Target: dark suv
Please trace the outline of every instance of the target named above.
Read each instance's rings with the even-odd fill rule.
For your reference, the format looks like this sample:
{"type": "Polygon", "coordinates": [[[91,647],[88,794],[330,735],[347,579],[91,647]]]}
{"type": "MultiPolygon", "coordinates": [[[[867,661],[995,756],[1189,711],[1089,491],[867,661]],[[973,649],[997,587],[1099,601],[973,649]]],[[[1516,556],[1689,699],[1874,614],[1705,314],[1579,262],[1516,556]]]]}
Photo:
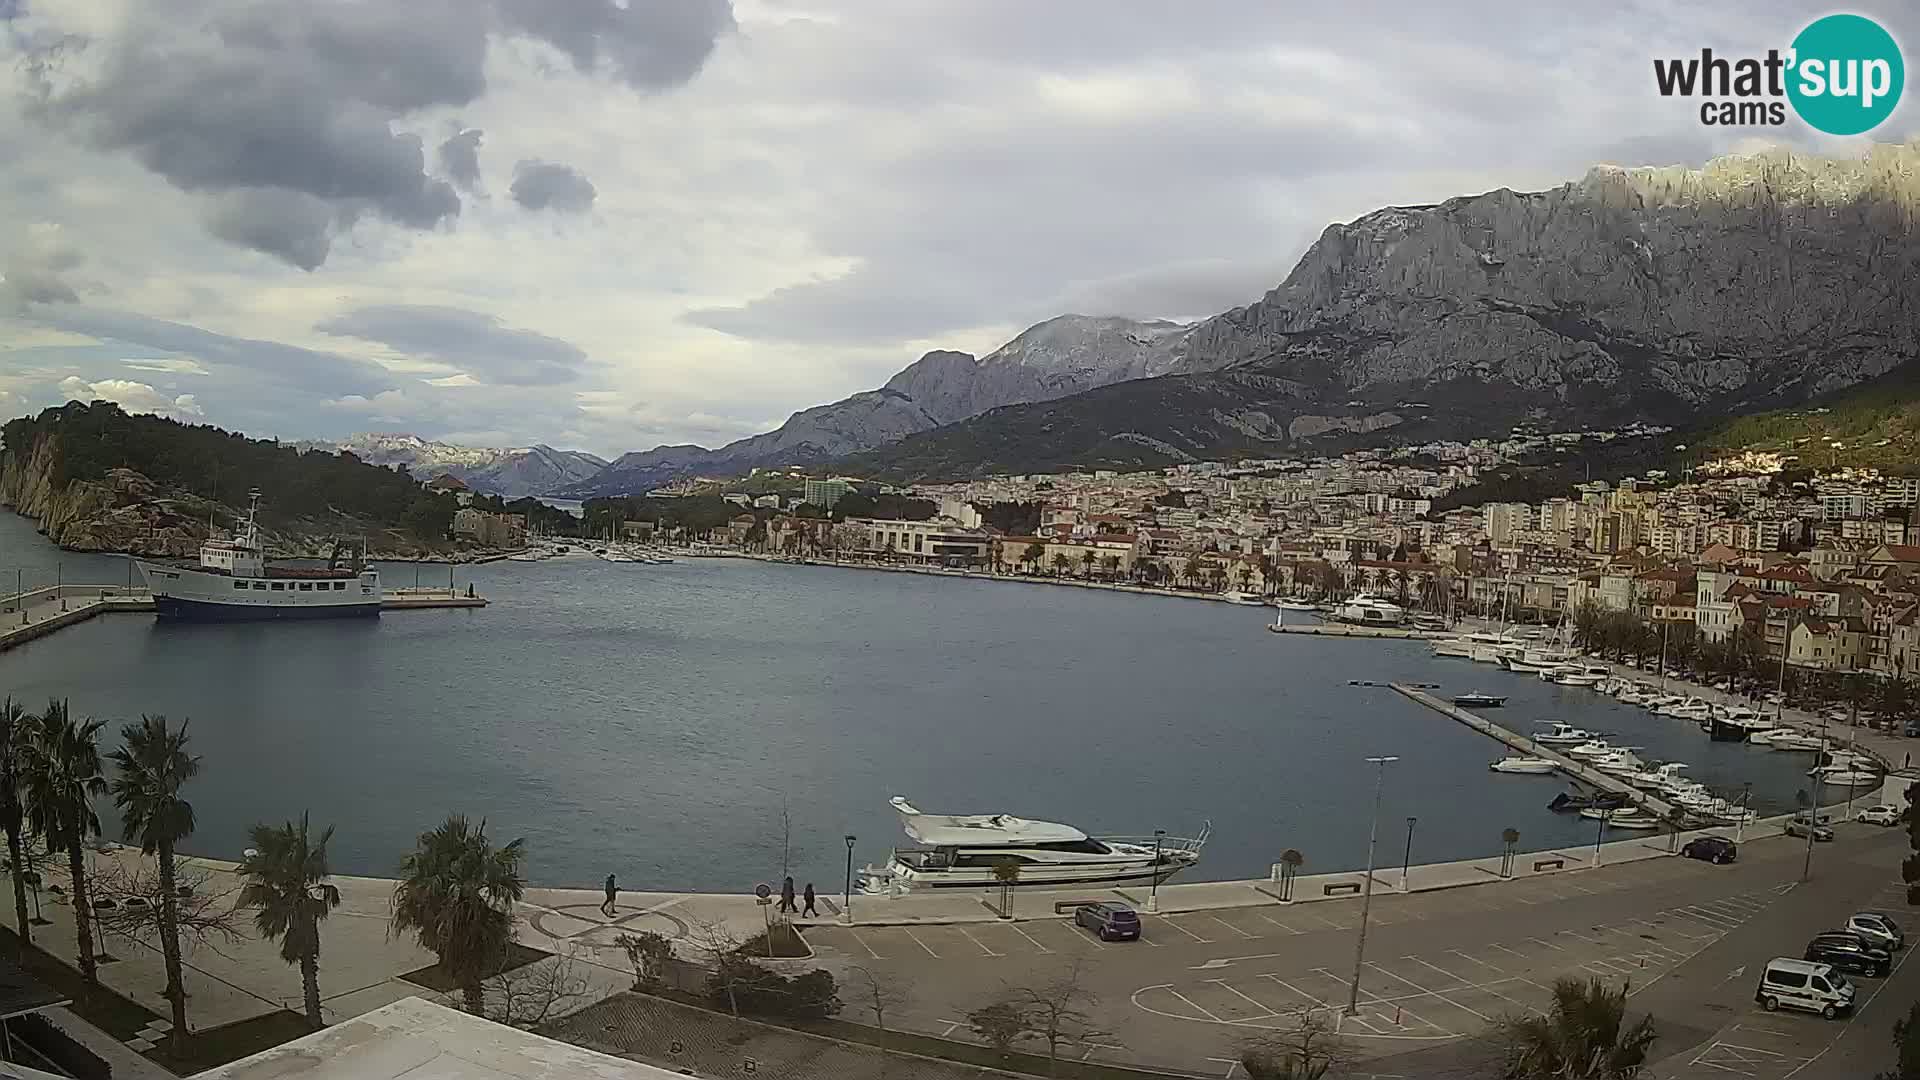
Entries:
{"type": "Polygon", "coordinates": [[[1703,836],[1691,840],[1681,848],[1681,852],[1685,857],[1707,861],[1717,864],[1727,864],[1735,862],[1737,858],[1737,845],[1732,841],[1722,836],[1703,836]]]}
{"type": "Polygon", "coordinates": [[[1808,961],[1828,964],[1843,970],[1871,976],[1886,976],[1891,969],[1892,961],[1888,950],[1869,944],[1858,935],[1843,931],[1830,931],[1819,934],[1808,943],[1803,958],[1808,961]]]}
{"type": "Polygon", "coordinates": [[[1091,929],[1101,940],[1138,940],[1141,935],[1141,923],[1135,911],[1126,905],[1114,903],[1097,903],[1078,907],[1075,911],[1074,920],[1077,925],[1091,929]]]}

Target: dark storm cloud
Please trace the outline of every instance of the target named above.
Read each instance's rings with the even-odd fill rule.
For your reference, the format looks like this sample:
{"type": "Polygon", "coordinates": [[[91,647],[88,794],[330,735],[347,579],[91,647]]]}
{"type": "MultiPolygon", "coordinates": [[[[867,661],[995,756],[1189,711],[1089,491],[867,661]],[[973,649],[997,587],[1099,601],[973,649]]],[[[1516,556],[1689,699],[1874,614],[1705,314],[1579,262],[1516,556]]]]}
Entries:
{"type": "Polygon", "coordinates": [[[233,244],[270,254],[305,270],[314,270],[324,262],[330,248],[332,229],[338,216],[334,208],[324,200],[303,192],[274,188],[250,188],[218,195],[208,210],[207,226],[214,235],[233,244]]]}
{"type": "Polygon", "coordinates": [[[479,169],[478,152],[482,142],[482,132],[478,129],[465,129],[443,141],[438,148],[437,156],[441,169],[457,188],[471,192],[478,185],[480,174],[479,169]]]}
{"type": "Polygon", "coordinates": [[[63,330],[197,359],[214,372],[217,382],[236,382],[273,388],[283,395],[291,391],[321,400],[351,396],[370,397],[398,387],[401,382],[378,364],[338,354],[270,341],[235,337],[192,326],[122,311],[76,306],[36,308],[35,321],[63,330]]]}
{"type": "Polygon", "coordinates": [[[686,82],[700,70],[719,36],[735,28],[729,0],[633,0],[621,6],[610,0],[495,0],[506,25],[552,44],[571,59],[578,70],[591,72],[604,62],[615,77],[640,90],[657,90],[686,82]]]}
{"type": "MultiPolygon", "coordinates": [[[[397,123],[418,110],[468,105],[485,92],[489,34],[529,37],[552,43],[584,70],[601,68],[634,87],[652,90],[678,85],[695,75],[733,20],[728,0],[673,0],[616,6],[609,0],[411,0],[407,3],[313,3],[308,0],[198,0],[178,5],[138,6],[112,37],[92,40],[70,34],[28,53],[25,62],[35,116],[101,150],[125,152],[181,190],[217,196],[235,191],[284,193],[273,198],[250,194],[219,201],[207,217],[216,235],[311,269],[324,260],[332,232],[364,216],[419,230],[440,227],[458,217],[462,204],[453,184],[430,174],[424,146],[397,123]],[[285,223],[265,220],[276,207],[292,215],[285,223]],[[328,204],[325,223],[309,200],[328,204]]],[[[440,167],[463,188],[477,180],[478,132],[463,132],[440,147],[440,167]]],[[[590,186],[581,181],[553,189],[545,204],[574,209],[590,186]]]]}
{"type": "Polygon", "coordinates": [[[517,163],[510,192],[514,200],[524,208],[531,210],[551,209],[562,212],[581,213],[590,209],[597,194],[595,187],[583,174],[567,165],[536,160],[524,160],[517,163]]]}
{"type": "Polygon", "coordinates": [[[589,363],[586,353],[571,343],[536,332],[503,326],[497,318],[469,310],[436,306],[386,305],[363,307],[322,322],[315,328],[325,333],[382,343],[400,354],[427,359],[459,369],[480,382],[512,386],[544,386],[574,381],[589,363]]]}

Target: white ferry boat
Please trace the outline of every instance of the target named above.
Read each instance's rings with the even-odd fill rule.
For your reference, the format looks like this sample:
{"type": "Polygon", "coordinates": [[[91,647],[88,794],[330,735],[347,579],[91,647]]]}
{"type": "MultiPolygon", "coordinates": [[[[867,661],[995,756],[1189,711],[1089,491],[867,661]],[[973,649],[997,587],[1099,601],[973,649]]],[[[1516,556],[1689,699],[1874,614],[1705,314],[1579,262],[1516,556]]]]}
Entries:
{"type": "Polygon", "coordinates": [[[997,864],[1010,860],[1019,866],[1018,886],[1044,886],[1162,882],[1196,863],[1210,832],[1210,823],[1194,838],[1161,837],[1157,846],[1152,838],[1095,838],[1072,826],[1008,815],[940,815],[924,813],[901,796],[889,801],[901,816],[904,833],[923,847],[895,850],[885,866],[863,868],[860,879],[863,893],[886,894],[911,888],[983,888],[1000,884],[994,873],[997,864]]]}
{"type": "Polygon", "coordinates": [[[368,616],[380,614],[382,593],[377,571],[365,567],[363,555],[343,552],[338,544],[325,568],[269,568],[262,552],[256,518],[260,500],[258,492],[253,492],[245,526],[233,540],[209,540],[201,546],[199,565],[137,561],[150,589],[160,618],[190,621],[221,621],[368,616]]]}
{"type": "Polygon", "coordinates": [[[1366,625],[1397,626],[1404,621],[1405,613],[1403,608],[1386,600],[1365,594],[1359,594],[1333,608],[1332,617],[1341,622],[1366,625]]]}

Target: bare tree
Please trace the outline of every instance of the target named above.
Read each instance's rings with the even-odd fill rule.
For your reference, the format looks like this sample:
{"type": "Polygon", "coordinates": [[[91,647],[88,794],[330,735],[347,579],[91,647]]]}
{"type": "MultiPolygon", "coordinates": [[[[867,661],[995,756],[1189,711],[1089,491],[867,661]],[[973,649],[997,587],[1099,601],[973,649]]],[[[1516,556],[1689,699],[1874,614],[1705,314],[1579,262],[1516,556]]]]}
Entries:
{"type": "Polygon", "coordinates": [[[1031,1037],[1033,1033],[1027,1015],[1020,1005],[1010,1000],[997,1000],[967,1013],[967,1021],[971,1031],[1003,1055],[1011,1053],[1013,1045],[1022,1039],[1031,1037]]]}
{"type": "MultiPolygon", "coordinates": [[[[486,1017],[498,1023],[530,1029],[562,1016],[585,1003],[591,992],[590,982],[578,964],[576,950],[571,948],[548,958],[498,974],[483,983],[486,1017]]],[[[458,995],[448,995],[448,1005],[458,1005],[458,995]]]]}
{"type": "Polygon", "coordinates": [[[732,1015],[739,1016],[738,992],[752,982],[758,973],[758,967],[749,963],[741,963],[742,941],[722,923],[696,919],[688,919],[688,935],[693,947],[711,967],[714,982],[724,988],[732,1015]]]}
{"type": "Polygon", "coordinates": [[[1098,1004],[1098,997],[1084,982],[1084,960],[1078,956],[1054,977],[1040,983],[1009,988],[1009,997],[1024,1013],[1028,1027],[1035,1037],[1047,1042],[1050,1065],[1057,1062],[1060,1043],[1069,1041],[1084,1043],[1096,1038],[1110,1037],[1112,1033],[1094,1026],[1090,1010],[1098,1004]]]}
{"type": "MultiPolygon", "coordinates": [[[[104,939],[113,935],[159,949],[163,889],[158,865],[144,859],[132,860],[113,858],[97,861],[89,878],[94,920],[104,939]]],[[[174,877],[178,937],[183,943],[206,947],[222,957],[221,945],[230,945],[245,938],[246,917],[235,907],[239,891],[227,874],[219,878],[226,886],[216,888],[214,875],[189,861],[178,864],[174,877]]]]}
{"type": "Polygon", "coordinates": [[[1343,1071],[1355,1061],[1351,1048],[1337,1038],[1329,1011],[1313,1006],[1300,1006],[1290,1016],[1287,1026],[1262,1033],[1243,1041],[1237,1059],[1251,1080],[1318,1080],[1337,1070],[1343,1071]]]}
{"type": "Polygon", "coordinates": [[[673,955],[671,943],[665,936],[653,931],[642,931],[638,933],[622,933],[615,938],[615,944],[624,950],[634,973],[633,989],[642,990],[657,987],[664,977],[667,963],[673,955]]]}
{"type": "Polygon", "coordinates": [[[908,982],[889,974],[876,972],[864,966],[855,966],[850,971],[849,985],[861,1003],[873,1013],[876,1027],[886,1031],[885,1016],[889,1011],[905,1008],[912,998],[908,982]]]}

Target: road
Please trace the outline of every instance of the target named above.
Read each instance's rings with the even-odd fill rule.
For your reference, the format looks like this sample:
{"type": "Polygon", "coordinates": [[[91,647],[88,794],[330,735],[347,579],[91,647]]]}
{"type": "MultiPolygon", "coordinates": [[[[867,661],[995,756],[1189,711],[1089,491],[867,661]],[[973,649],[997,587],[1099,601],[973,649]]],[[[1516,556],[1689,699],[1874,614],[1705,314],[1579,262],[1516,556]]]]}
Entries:
{"type": "MultiPolygon", "coordinates": [[[[1796,955],[1808,937],[1861,908],[1904,909],[1896,878],[1907,840],[1903,831],[1845,824],[1839,840],[1819,847],[1810,883],[1799,884],[1804,842],[1779,838],[1749,842],[1732,867],[1668,858],[1428,893],[1375,896],[1364,961],[1355,984],[1358,901],[1280,904],[1144,917],[1141,942],[1102,943],[1064,919],[966,925],[810,929],[806,936],[829,968],[890,973],[911,987],[911,1000],[889,1012],[890,1024],[966,1039],[965,1015],[1008,987],[1038,983],[1079,965],[1082,983],[1095,992],[1094,1026],[1108,1033],[1072,1047],[1073,1055],[1224,1077],[1235,1074],[1235,1050],[1249,1035],[1290,1026],[1306,1011],[1331,1016],[1377,1076],[1477,1075],[1487,1049],[1477,1037],[1496,1016],[1542,1008],[1554,978],[1572,975],[1624,986],[1661,1024],[1659,1077],[1749,1076],[1761,1080],[1867,1077],[1890,1060],[1887,1025],[1920,995],[1920,977],[1903,967],[1884,983],[1862,979],[1863,1010],[1847,1023],[1761,1011],[1751,1000],[1760,965],[1773,956],[1796,955]],[[1354,998],[1358,1013],[1341,1015],[1354,998]]],[[[846,1017],[870,1020],[855,1004],[846,1017]]]]}

